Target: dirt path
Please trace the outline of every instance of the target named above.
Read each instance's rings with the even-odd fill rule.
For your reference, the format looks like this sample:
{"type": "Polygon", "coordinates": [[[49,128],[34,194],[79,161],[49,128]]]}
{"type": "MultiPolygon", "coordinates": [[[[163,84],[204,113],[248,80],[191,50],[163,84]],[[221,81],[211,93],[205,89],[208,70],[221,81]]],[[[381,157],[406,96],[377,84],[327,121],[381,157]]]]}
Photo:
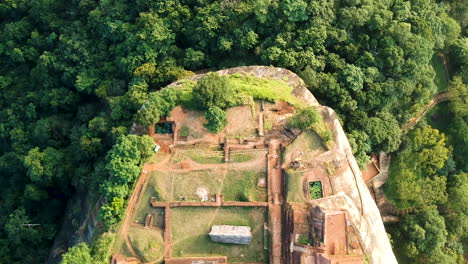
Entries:
{"type": "Polygon", "coordinates": [[[402,131],[406,131],[414,126],[430,109],[439,103],[442,102],[449,100],[449,93],[446,91],[438,94],[431,99],[430,102],[425,105],[422,110],[419,111],[415,117],[410,118],[408,122],[401,128],[402,131]]]}

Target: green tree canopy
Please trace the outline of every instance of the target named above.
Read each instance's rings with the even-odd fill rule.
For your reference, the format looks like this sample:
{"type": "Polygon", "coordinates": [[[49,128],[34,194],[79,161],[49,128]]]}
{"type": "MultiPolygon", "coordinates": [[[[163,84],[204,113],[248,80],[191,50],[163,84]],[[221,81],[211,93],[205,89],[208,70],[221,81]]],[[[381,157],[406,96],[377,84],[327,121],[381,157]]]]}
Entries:
{"type": "Polygon", "coordinates": [[[215,73],[209,73],[199,80],[193,90],[194,99],[202,108],[207,109],[211,107],[217,107],[221,109],[225,109],[231,106],[234,106],[237,98],[237,93],[229,83],[228,79],[215,73]]]}
{"type": "Polygon", "coordinates": [[[227,119],[226,112],[219,108],[215,106],[213,106],[209,108],[205,114],[205,119],[206,117],[207,122],[205,126],[209,132],[214,133],[218,133],[220,132],[226,127],[227,123],[227,119]]]}
{"type": "Polygon", "coordinates": [[[86,243],[82,242],[71,248],[66,253],[62,255],[62,259],[61,264],[92,264],[93,260],[90,253],[90,249],[88,247],[86,243]]]}

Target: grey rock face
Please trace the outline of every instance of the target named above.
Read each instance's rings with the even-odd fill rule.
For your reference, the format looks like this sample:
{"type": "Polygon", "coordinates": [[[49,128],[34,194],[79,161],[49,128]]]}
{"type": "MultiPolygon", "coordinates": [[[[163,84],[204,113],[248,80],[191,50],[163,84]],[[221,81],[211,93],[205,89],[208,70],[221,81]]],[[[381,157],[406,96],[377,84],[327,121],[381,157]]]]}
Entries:
{"type": "Polygon", "coordinates": [[[252,239],[251,228],[248,226],[238,226],[220,225],[218,226],[213,226],[209,234],[212,241],[216,242],[234,244],[250,244],[252,239]]]}

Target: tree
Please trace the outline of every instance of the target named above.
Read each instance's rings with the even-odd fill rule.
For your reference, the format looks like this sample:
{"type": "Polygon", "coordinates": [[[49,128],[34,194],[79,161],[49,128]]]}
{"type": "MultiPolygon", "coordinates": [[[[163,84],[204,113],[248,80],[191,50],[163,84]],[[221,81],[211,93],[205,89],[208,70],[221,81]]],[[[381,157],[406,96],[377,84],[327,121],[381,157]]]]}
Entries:
{"type": "Polygon", "coordinates": [[[458,212],[468,215],[468,173],[461,173],[453,176],[453,178],[449,185],[448,192],[449,197],[447,205],[450,208],[458,212]]]}
{"type": "MultiPolygon", "coordinates": [[[[444,218],[440,216],[436,208],[429,208],[419,212],[415,215],[407,215],[403,217],[400,225],[402,229],[401,234],[404,238],[403,240],[407,249],[409,249],[404,253],[413,259],[422,254],[426,254],[427,257],[443,248],[447,239],[447,234],[444,218]]],[[[422,263],[426,263],[423,260],[422,263]]]]}
{"type": "Polygon", "coordinates": [[[40,151],[38,147],[30,150],[24,160],[24,164],[28,169],[28,173],[32,181],[40,184],[47,185],[51,185],[54,180],[60,180],[66,177],[65,172],[67,168],[65,157],[63,152],[54,148],[47,147],[44,151],[40,151]]]}
{"type": "Polygon", "coordinates": [[[61,264],[90,264],[94,263],[91,256],[90,251],[86,243],[82,242],[69,249],[66,253],[62,255],[62,259],[61,264]]]}
{"type": "Polygon", "coordinates": [[[124,205],[125,203],[123,199],[118,197],[113,197],[112,201],[108,201],[108,203],[100,208],[99,213],[99,219],[103,219],[106,229],[108,230],[114,227],[121,219],[122,218],[125,211],[124,205]]]}
{"type": "Polygon", "coordinates": [[[149,104],[144,104],[138,111],[135,116],[135,122],[136,122],[141,125],[148,127],[157,123],[160,119],[160,111],[157,107],[157,106],[151,103],[147,103],[149,104]]]}
{"type": "Polygon", "coordinates": [[[418,128],[413,132],[411,134],[413,150],[417,153],[419,166],[423,169],[423,172],[429,175],[433,174],[444,166],[445,162],[448,158],[449,151],[446,146],[446,138],[444,134],[440,133],[437,129],[433,129],[428,126],[423,127],[425,128],[418,128]]]}
{"type": "Polygon", "coordinates": [[[306,20],[308,17],[307,9],[307,5],[305,1],[299,0],[291,1],[293,0],[288,0],[286,1],[282,1],[280,7],[282,8],[285,15],[288,19],[289,21],[293,22],[297,22],[306,20]]]}
{"type": "Polygon", "coordinates": [[[192,69],[196,69],[202,66],[205,60],[205,56],[203,52],[195,50],[191,48],[190,48],[186,50],[185,58],[184,59],[184,65],[189,68],[192,69]]]}
{"type": "Polygon", "coordinates": [[[205,126],[209,132],[214,133],[218,133],[224,129],[227,124],[227,118],[226,114],[223,110],[218,107],[214,106],[211,106],[205,114],[205,119],[206,117],[207,122],[205,126]]]}
{"type": "Polygon", "coordinates": [[[468,85],[463,82],[460,76],[455,76],[452,81],[450,81],[448,90],[450,95],[450,100],[451,98],[450,105],[451,111],[458,117],[463,119],[468,120],[468,108],[466,107],[468,104],[468,85]]]}
{"type": "Polygon", "coordinates": [[[193,89],[193,94],[195,102],[200,105],[204,109],[208,109],[211,107],[217,107],[221,109],[225,109],[231,106],[234,106],[236,101],[238,100],[236,92],[226,77],[220,76],[216,73],[209,73],[199,80],[196,85],[193,89]]]}
{"type": "Polygon", "coordinates": [[[364,74],[360,68],[353,65],[351,65],[347,64],[341,73],[339,77],[340,80],[344,86],[354,91],[358,91],[363,89],[364,78],[364,74]]]}
{"type": "Polygon", "coordinates": [[[401,133],[399,125],[397,121],[394,116],[387,112],[380,112],[374,117],[370,118],[365,129],[371,140],[373,146],[378,146],[378,148],[386,152],[391,152],[397,150],[401,142],[401,133]]]}
{"type": "Polygon", "coordinates": [[[445,136],[429,126],[426,126],[410,132],[398,154],[392,162],[390,166],[389,178],[385,186],[385,190],[388,196],[399,206],[405,208],[421,208],[432,205],[442,204],[447,201],[446,182],[446,177],[438,175],[438,170],[442,168],[447,161],[449,151],[445,144],[445,136]]]}
{"type": "Polygon", "coordinates": [[[23,208],[19,208],[21,209],[16,209],[13,213],[9,215],[4,227],[9,240],[16,246],[20,246],[22,242],[30,241],[28,242],[38,242],[41,238],[39,233],[36,229],[25,226],[32,223],[26,212],[23,208]]]}

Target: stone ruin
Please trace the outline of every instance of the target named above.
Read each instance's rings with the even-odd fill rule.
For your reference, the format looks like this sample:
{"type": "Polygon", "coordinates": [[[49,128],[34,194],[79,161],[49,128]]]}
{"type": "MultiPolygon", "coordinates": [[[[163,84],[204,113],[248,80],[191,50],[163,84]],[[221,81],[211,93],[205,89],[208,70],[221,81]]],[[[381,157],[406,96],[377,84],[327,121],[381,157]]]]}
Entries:
{"type": "Polygon", "coordinates": [[[232,244],[250,244],[252,239],[251,228],[248,226],[241,226],[219,225],[212,226],[209,235],[213,242],[227,243],[232,244]]]}

